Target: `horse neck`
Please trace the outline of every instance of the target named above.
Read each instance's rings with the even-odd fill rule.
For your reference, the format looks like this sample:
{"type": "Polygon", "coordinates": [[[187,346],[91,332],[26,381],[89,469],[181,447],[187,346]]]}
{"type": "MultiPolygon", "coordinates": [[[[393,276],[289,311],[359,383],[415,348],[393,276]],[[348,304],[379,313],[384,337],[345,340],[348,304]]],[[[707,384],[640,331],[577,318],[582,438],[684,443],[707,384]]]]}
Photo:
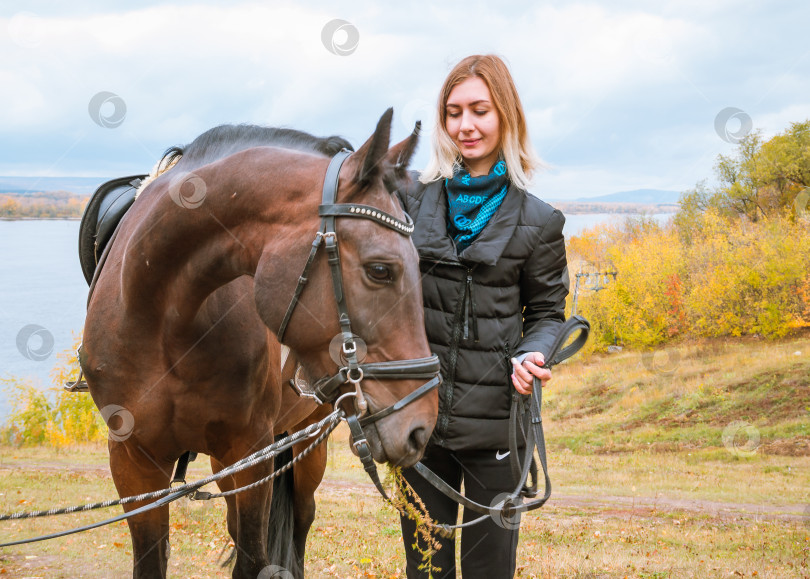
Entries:
{"type": "Polygon", "coordinates": [[[181,207],[175,190],[172,171],[163,176],[163,181],[155,183],[149,196],[150,208],[130,236],[122,266],[124,306],[155,311],[156,320],[169,311],[181,325],[192,320],[207,297],[216,290],[243,275],[253,276],[261,259],[271,253],[280,259],[307,251],[308,244],[304,239],[317,230],[317,199],[310,192],[319,186],[312,172],[288,167],[252,166],[248,157],[241,166],[224,168],[217,163],[194,171],[206,185],[204,199],[198,207],[181,207]]]}

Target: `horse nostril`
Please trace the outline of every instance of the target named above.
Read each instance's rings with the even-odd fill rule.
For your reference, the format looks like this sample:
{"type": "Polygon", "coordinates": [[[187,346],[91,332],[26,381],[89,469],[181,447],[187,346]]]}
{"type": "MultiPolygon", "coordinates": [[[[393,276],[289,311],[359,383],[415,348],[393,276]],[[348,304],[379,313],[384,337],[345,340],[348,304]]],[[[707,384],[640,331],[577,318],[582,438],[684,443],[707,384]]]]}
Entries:
{"type": "Polygon", "coordinates": [[[428,439],[428,435],[425,428],[419,427],[411,431],[409,438],[409,443],[411,447],[414,452],[421,452],[425,447],[427,443],[428,439]]]}

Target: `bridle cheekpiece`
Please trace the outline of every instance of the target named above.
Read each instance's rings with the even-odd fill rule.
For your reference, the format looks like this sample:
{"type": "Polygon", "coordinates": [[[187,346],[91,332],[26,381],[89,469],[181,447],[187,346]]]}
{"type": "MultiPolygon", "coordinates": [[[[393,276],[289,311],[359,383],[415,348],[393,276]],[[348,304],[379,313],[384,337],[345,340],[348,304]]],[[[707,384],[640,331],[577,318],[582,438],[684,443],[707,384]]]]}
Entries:
{"type": "Polygon", "coordinates": [[[278,339],[282,343],[290,319],[308,279],[310,269],[320,246],[324,245],[331,273],[342,339],[341,351],[346,363],[334,376],[319,379],[310,390],[302,388],[299,380],[292,383],[300,395],[313,398],[320,404],[330,403],[338,406],[344,397],[354,396],[356,413],[345,416],[352,434],[353,444],[376,486],[384,495],[362,427],[373,423],[401,409],[439,386],[441,379],[439,358],[434,354],[425,358],[360,364],[357,355],[357,348],[346,303],[335,222],[338,217],[347,217],[368,219],[408,237],[413,233],[414,225],[407,213],[404,221],[372,206],[349,203],[335,203],[337,193],[339,172],[343,163],[353,152],[343,149],[332,158],[326,172],[319,214],[321,225],[312,244],[307,260],[278,332],[278,339]],[[368,410],[361,386],[364,379],[391,380],[395,379],[426,380],[424,384],[391,406],[360,418],[368,410]],[[340,387],[350,383],[355,390],[340,395],[340,387]]]}

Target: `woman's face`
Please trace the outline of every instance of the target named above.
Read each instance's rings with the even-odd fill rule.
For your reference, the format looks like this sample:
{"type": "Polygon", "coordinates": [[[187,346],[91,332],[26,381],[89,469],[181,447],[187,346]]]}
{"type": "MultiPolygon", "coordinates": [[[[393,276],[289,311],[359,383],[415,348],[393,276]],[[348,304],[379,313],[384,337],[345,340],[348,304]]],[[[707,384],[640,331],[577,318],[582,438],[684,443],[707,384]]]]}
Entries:
{"type": "Polygon", "coordinates": [[[486,175],[496,161],[499,153],[500,135],[500,120],[493,103],[489,89],[480,77],[471,77],[452,88],[445,105],[446,113],[445,128],[459,150],[466,166],[473,176],[486,175]]]}

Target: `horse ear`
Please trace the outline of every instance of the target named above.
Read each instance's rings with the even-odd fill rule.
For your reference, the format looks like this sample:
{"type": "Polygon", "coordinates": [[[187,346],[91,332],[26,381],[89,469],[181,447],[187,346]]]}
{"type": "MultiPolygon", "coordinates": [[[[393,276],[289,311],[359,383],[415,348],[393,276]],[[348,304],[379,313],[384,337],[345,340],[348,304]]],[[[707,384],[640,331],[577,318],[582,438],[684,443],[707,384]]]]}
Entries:
{"type": "Polygon", "coordinates": [[[386,164],[393,169],[394,175],[397,179],[403,179],[407,177],[407,168],[416,149],[418,144],[421,127],[421,121],[416,121],[413,132],[405,139],[391,148],[386,155],[386,164]]]}
{"type": "Polygon", "coordinates": [[[358,168],[353,180],[360,185],[366,185],[374,178],[381,174],[383,170],[382,163],[387,154],[390,140],[391,123],[394,109],[389,107],[381,117],[373,135],[360,147],[356,153],[358,168]]]}

